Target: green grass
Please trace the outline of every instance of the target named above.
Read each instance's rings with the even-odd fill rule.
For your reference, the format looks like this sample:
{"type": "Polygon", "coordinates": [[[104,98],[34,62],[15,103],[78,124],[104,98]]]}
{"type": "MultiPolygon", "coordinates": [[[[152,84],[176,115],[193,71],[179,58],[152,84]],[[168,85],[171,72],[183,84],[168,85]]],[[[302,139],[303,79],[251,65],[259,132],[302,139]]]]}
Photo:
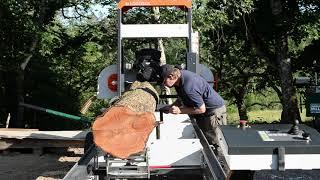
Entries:
{"type": "MultiPolygon", "coordinates": [[[[280,120],[282,110],[256,110],[252,111],[249,111],[248,113],[249,119],[249,123],[258,123],[265,122],[269,123],[280,120]]],[[[231,124],[238,124],[239,119],[238,112],[228,112],[228,123],[231,124]]],[[[302,119],[302,121],[311,121],[312,118],[310,117],[306,117],[306,113],[304,108],[303,110],[300,114],[302,119]]]]}

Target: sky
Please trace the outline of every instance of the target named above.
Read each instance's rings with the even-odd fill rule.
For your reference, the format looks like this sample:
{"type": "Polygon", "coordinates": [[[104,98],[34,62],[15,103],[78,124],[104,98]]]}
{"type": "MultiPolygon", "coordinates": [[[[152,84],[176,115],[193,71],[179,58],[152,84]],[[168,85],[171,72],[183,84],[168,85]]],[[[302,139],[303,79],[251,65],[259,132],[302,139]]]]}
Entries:
{"type": "MultiPolygon", "coordinates": [[[[91,5],[88,11],[89,12],[85,12],[81,11],[82,7],[78,7],[78,12],[80,9],[81,13],[82,13],[87,16],[91,16],[93,15],[98,19],[96,20],[101,20],[107,16],[109,11],[108,10],[109,7],[107,6],[103,6],[99,4],[94,4],[96,5],[91,5]]],[[[62,22],[63,24],[67,25],[71,23],[71,22],[80,21],[81,21],[81,19],[71,18],[73,19],[63,17],[62,13],[61,11],[58,15],[58,20],[62,22]]],[[[69,7],[71,8],[65,8],[64,11],[64,15],[68,17],[74,17],[78,16],[76,11],[74,7],[69,7]]]]}

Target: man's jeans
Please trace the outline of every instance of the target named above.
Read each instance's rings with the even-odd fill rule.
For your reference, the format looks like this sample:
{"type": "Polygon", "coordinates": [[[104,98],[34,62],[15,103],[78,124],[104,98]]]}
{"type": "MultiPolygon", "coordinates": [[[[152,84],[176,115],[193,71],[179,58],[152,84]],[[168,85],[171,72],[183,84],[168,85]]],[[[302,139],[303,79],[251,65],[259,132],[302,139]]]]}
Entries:
{"type": "Polygon", "coordinates": [[[216,144],[217,140],[214,138],[216,138],[216,134],[215,129],[216,129],[218,125],[227,125],[227,114],[225,105],[221,107],[220,108],[214,109],[209,113],[207,113],[199,115],[190,115],[190,117],[194,117],[199,127],[203,132],[207,139],[210,144],[216,144]]]}

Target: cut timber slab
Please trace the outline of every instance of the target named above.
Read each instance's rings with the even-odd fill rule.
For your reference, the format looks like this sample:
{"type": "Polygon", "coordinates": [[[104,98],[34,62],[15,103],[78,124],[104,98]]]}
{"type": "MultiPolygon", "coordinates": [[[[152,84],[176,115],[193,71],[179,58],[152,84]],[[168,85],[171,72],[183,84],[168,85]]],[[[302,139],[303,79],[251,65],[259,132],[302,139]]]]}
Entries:
{"type": "Polygon", "coordinates": [[[0,131],[0,139],[6,138],[23,139],[27,138],[32,139],[49,139],[56,140],[54,139],[69,140],[84,140],[87,133],[86,131],[25,131],[17,130],[19,131],[13,130],[10,131],[0,131]]]}
{"type": "Polygon", "coordinates": [[[39,131],[39,129],[30,129],[16,128],[0,128],[0,131],[39,131]]]}
{"type": "Polygon", "coordinates": [[[11,148],[32,148],[59,147],[84,147],[84,142],[87,131],[30,131],[12,130],[10,131],[0,131],[0,150],[5,150],[11,148]]]}

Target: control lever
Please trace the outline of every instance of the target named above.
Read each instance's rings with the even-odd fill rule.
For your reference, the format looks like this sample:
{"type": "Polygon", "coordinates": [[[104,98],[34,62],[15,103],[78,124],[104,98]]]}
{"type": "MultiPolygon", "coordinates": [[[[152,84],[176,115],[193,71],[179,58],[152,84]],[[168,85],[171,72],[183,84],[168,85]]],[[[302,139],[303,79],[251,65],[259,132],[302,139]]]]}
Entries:
{"type": "Polygon", "coordinates": [[[294,123],[288,133],[294,135],[298,135],[300,132],[299,125],[298,127],[299,121],[297,120],[295,120],[294,123]]]}

